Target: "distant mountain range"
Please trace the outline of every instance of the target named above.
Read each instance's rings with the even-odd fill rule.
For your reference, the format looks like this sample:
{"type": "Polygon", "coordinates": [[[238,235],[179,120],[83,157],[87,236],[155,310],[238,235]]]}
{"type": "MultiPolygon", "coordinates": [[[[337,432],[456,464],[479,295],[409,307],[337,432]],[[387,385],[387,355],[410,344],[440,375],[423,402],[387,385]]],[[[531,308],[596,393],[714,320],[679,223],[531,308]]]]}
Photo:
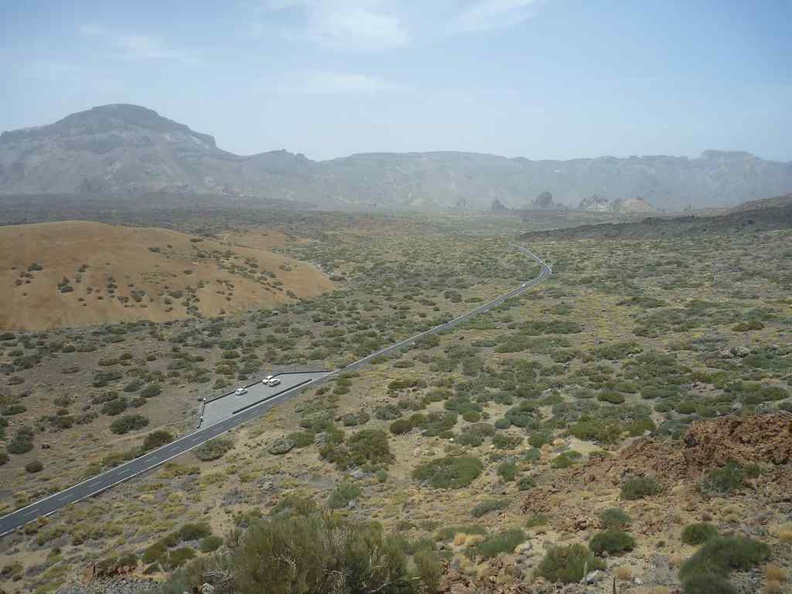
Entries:
{"type": "Polygon", "coordinates": [[[744,152],[705,151],[699,158],[659,156],[620,158],[606,157],[560,161],[508,158],[485,154],[454,152],[361,154],[325,161],[313,161],[302,155],[280,150],[242,157],[219,149],[214,138],[162,117],[154,111],[135,105],[113,104],[75,113],[51,125],[6,132],[0,135],[0,194],[96,194],[132,197],[151,192],[215,194],[305,201],[328,207],[346,205],[393,207],[489,208],[495,200],[510,208],[527,208],[544,190],[552,194],[556,204],[591,204],[593,197],[624,201],[640,197],[656,208],[669,210],[727,205],[792,191],[792,163],[770,162],[744,152]]]}

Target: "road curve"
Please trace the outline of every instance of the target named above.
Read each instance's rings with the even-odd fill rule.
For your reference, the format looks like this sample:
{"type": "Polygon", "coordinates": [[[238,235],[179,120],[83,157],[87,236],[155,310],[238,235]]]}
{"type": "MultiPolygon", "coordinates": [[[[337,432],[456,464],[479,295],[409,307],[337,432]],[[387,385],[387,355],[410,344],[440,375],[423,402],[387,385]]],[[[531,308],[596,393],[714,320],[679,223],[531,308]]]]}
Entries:
{"type": "Polygon", "coordinates": [[[313,381],[285,390],[230,417],[215,424],[200,428],[146,454],[37,501],[0,518],[0,536],[5,536],[39,517],[51,515],[63,507],[100,493],[118,484],[137,476],[195,448],[205,442],[262,415],[277,404],[289,400],[299,394],[303,389],[320,385],[343,373],[365,367],[376,357],[385,356],[405,347],[422,338],[453,328],[479,314],[484,313],[506,301],[521,294],[542,282],[553,273],[551,267],[524,247],[514,246],[521,252],[541,265],[541,272],[537,277],[502,295],[456,318],[375,352],[343,368],[332,371],[313,381]]]}

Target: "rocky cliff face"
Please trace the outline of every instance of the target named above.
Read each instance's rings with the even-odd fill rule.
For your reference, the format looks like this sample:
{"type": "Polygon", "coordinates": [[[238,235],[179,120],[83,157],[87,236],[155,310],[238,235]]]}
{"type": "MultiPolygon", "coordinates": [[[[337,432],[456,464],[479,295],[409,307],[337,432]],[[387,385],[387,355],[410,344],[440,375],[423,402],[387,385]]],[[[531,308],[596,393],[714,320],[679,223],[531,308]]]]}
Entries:
{"type": "Polygon", "coordinates": [[[624,202],[638,195],[659,209],[679,209],[690,204],[697,207],[731,204],[792,191],[792,163],[769,162],[743,152],[706,151],[698,158],[652,156],[621,159],[610,157],[564,161],[540,161],[456,152],[360,154],[318,163],[298,154],[278,151],[243,157],[220,150],[211,136],[196,132],[143,107],[119,104],[99,107],[67,117],[51,125],[0,134],[0,194],[95,193],[130,195],[154,191],[168,191],[254,195],[267,198],[312,201],[323,205],[357,204],[362,205],[487,208],[496,200],[520,209],[544,191],[551,192],[557,204],[574,205],[593,194],[624,202]]]}

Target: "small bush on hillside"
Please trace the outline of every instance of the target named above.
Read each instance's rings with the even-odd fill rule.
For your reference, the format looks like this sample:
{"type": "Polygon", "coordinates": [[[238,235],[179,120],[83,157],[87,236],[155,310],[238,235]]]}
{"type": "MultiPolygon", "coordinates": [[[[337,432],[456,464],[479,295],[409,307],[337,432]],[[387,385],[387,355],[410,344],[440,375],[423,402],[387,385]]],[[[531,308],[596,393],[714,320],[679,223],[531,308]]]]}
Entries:
{"type": "Polygon", "coordinates": [[[626,479],[622,485],[620,494],[622,499],[631,500],[635,500],[659,494],[661,490],[660,486],[656,480],[652,477],[643,477],[637,476],[626,479]]]}
{"type": "Polygon", "coordinates": [[[560,468],[558,469],[568,468],[574,465],[574,463],[582,457],[580,453],[574,450],[570,450],[560,454],[551,460],[550,464],[552,468],[560,468]]]}
{"type": "Polygon", "coordinates": [[[632,522],[631,517],[624,511],[618,508],[609,508],[602,512],[599,517],[602,526],[607,529],[623,529],[629,526],[632,522]]]}
{"type": "Polygon", "coordinates": [[[183,525],[179,530],[178,534],[181,541],[188,541],[199,540],[208,536],[211,535],[211,529],[208,524],[201,522],[203,523],[188,523],[183,525]]]}
{"type": "Polygon", "coordinates": [[[413,478],[421,482],[426,481],[433,488],[451,489],[462,488],[471,484],[481,473],[483,469],[483,463],[479,458],[470,456],[458,456],[441,458],[420,464],[413,472],[413,478]]]}
{"type": "Polygon", "coordinates": [[[32,428],[28,426],[22,426],[17,431],[14,437],[7,445],[7,451],[12,454],[23,454],[32,450],[34,446],[33,442],[34,432],[32,428]]]}
{"type": "Polygon", "coordinates": [[[43,465],[41,461],[37,460],[29,461],[25,466],[25,470],[29,473],[35,473],[39,472],[43,469],[43,465]]]}
{"type": "Polygon", "coordinates": [[[140,396],[147,398],[151,398],[156,396],[160,394],[162,390],[158,384],[149,384],[140,392],[140,396]]]}
{"type": "Polygon", "coordinates": [[[593,555],[587,548],[580,544],[553,547],[546,554],[536,570],[536,574],[552,582],[577,583],[585,576],[585,571],[601,570],[605,569],[605,562],[593,555]]]}
{"type": "Polygon", "coordinates": [[[331,493],[328,502],[328,506],[332,509],[337,509],[345,507],[352,501],[356,500],[361,495],[361,490],[358,486],[348,482],[342,482],[337,485],[331,493]]]}
{"type": "Polygon", "coordinates": [[[129,431],[141,429],[145,427],[149,424],[149,420],[145,416],[138,414],[133,415],[126,415],[114,421],[110,426],[111,431],[115,434],[127,434],[129,431]]]}
{"type": "Polygon", "coordinates": [[[589,543],[589,547],[593,553],[600,556],[604,553],[611,554],[609,555],[632,551],[635,545],[635,541],[633,537],[627,533],[615,528],[610,528],[593,536],[589,543]]]}
{"type": "Polygon", "coordinates": [[[509,482],[514,481],[517,475],[518,471],[517,464],[513,461],[504,461],[499,464],[497,469],[497,473],[504,482],[509,482]]]}
{"type": "Polygon", "coordinates": [[[506,508],[510,502],[506,499],[488,499],[474,506],[470,513],[475,517],[478,518],[491,511],[500,510],[506,508]]]}
{"type": "Polygon", "coordinates": [[[492,445],[498,449],[514,449],[520,446],[523,441],[523,437],[518,435],[511,435],[502,433],[498,433],[492,437],[492,445]]]}
{"type": "Polygon", "coordinates": [[[194,450],[194,452],[197,458],[202,461],[212,461],[220,458],[233,447],[233,443],[229,438],[217,437],[205,443],[194,450]]]}
{"type": "Polygon", "coordinates": [[[687,586],[689,582],[696,585],[704,582],[699,578],[727,578],[732,570],[745,571],[765,561],[769,555],[769,547],[764,543],[743,537],[729,537],[723,538],[717,537],[709,540],[691,557],[680,567],[679,576],[688,591],[687,586]]]}
{"type": "Polygon", "coordinates": [[[518,481],[518,489],[521,491],[525,491],[533,488],[535,484],[533,478],[529,476],[522,476],[518,481]]]}
{"type": "Polygon", "coordinates": [[[122,413],[126,410],[128,406],[128,402],[126,398],[116,398],[104,404],[101,409],[101,413],[110,416],[114,416],[118,415],[122,413]]]}
{"type": "Polygon", "coordinates": [[[726,579],[715,576],[705,576],[693,576],[684,583],[684,594],[738,594],[738,590],[726,579]]]}
{"type": "Polygon", "coordinates": [[[724,467],[710,471],[702,480],[700,486],[702,493],[709,495],[728,495],[744,486],[745,472],[743,468],[737,463],[733,461],[729,461],[724,467]]]}
{"type": "Polygon", "coordinates": [[[482,436],[472,433],[464,432],[457,436],[456,441],[459,444],[464,446],[475,447],[479,446],[483,443],[484,439],[482,436]]]}
{"type": "Polygon", "coordinates": [[[407,419],[401,418],[396,420],[391,423],[389,428],[391,433],[395,435],[400,435],[408,432],[412,430],[412,423],[407,419]]]}
{"type": "Polygon", "coordinates": [[[486,559],[494,557],[501,553],[511,553],[518,545],[526,540],[526,535],[522,529],[516,528],[512,528],[486,537],[484,540],[476,544],[469,552],[474,556],[482,557],[486,559]]]}
{"type": "Polygon", "coordinates": [[[691,545],[699,545],[712,539],[718,537],[718,531],[712,524],[706,523],[694,523],[686,526],[683,530],[681,535],[681,539],[683,543],[691,545]]]}
{"type": "Polygon", "coordinates": [[[142,447],[143,451],[149,451],[160,447],[174,440],[171,433],[165,430],[156,430],[145,437],[142,447]]]}

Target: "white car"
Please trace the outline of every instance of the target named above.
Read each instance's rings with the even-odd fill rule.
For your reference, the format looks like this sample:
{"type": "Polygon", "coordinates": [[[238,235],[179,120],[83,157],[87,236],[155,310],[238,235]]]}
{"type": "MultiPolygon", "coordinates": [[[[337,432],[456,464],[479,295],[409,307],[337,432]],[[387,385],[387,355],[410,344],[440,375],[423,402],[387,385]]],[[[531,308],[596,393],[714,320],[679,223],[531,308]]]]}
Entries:
{"type": "Polygon", "coordinates": [[[238,388],[235,390],[235,394],[236,396],[240,396],[245,394],[247,393],[247,389],[243,387],[244,388],[238,388]]]}
{"type": "Polygon", "coordinates": [[[272,375],[268,375],[262,379],[261,383],[266,385],[270,384],[268,383],[275,377],[272,375]]]}
{"type": "Polygon", "coordinates": [[[268,385],[272,387],[279,385],[281,382],[281,380],[277,378],[272,378],[268,381],[268,385]]]}

